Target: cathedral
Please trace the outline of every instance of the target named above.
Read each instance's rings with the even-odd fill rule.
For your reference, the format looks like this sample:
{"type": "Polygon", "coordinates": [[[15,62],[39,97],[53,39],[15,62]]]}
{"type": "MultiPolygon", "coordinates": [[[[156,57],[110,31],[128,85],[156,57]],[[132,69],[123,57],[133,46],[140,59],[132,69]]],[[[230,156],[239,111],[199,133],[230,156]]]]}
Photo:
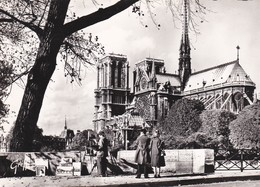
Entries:
{"type": "Polygon", "coordinates": [[[191,67],[191,59],[190,54],[191,50],[188,31],[187,1],[184,1],[184,14],[183,29],[179,51],[179,58],[178,56],[179,65],[177,74],[167,73],[163,59],[147,58],[135,64],[135,68],[133,72],[133,78],[132,93],[129,84],[129,63],[125,55],[109,54],[100,60],[97,66],[97,87],[95,90],[95,98],[94,127],[96,131],[109,127],[122,130],[121,136],[127,141],[129,137],[129,131],[135,127],[155,126],[159,120],[165,118],[174,102],[182,98],[197,99],[204,103],[206,109],[224,109],[237,113],[246,106],[253,103],[254,96],[255,84],[239,63],[239,46],[237,46],[237,57],[234,61],[225,63],[196,72],[192,72],[191,67]]]}

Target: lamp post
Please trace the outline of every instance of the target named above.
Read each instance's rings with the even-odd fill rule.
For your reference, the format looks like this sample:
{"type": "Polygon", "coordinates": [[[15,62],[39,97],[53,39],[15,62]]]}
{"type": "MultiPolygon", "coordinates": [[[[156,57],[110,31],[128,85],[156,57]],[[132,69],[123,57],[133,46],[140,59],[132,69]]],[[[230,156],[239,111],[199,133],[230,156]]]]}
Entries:
{"type": "Polygon", "coordinates": [[[129,122],[131,115],[127,114],[125,114],[124,119],[124,134],[125,132],[124,138],[125,150],[129,149],[128,148],[128,134],[129,126],[129,122]]]}

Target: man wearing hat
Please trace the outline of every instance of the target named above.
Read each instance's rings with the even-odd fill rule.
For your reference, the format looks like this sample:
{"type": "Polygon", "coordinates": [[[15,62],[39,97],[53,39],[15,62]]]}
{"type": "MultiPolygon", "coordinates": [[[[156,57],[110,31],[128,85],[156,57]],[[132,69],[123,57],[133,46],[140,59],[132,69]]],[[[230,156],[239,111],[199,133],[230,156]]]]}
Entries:
{"type": "Polygon", "coordinates": [[[138,165],[137,171],[137,175],[136,178],[140,178],[141,176],[142,170],[144,173],[144,177],[147,178],[148,178],[147,164],[148,164],[149,160],[149,153],[148,155],[149,150],[148,149],[150,141],[149,140],[148,136],[146,134],[146,129],[142,129],[139,137],[137,138],[136,143],[137,147],[135,155],[135,161],[138,165]]]}
{"type": "Polygon", "coordinates": [[[105,137],[105,135],[104,131],[100,131],[98,134],[99,138],[97,152],[97,164],[98,174],[103,177],[108,176],[106,175],[107,165],[107,161],[106,157],[108,156],[108,141],[105,137]]]}

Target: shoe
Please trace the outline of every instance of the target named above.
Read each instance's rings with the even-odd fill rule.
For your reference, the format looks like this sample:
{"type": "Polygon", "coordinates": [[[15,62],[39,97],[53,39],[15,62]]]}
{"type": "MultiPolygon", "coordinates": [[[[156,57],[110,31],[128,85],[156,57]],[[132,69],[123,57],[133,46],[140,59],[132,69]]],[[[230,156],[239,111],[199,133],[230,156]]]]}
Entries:
{"type": "Polygon", "coordinates": [[[147,176],[143,177],[146,178],[150,178],[147,176]]]}
{"type": "Polygon", "coordinates": [[[136,176],[135,178],[140,178],[140,176],[136,176]]]}
{"type": "Polygon", "coordinates": [[[157,178],[157,175],[154,175],[154,178],[157,178]]]}
{"type": "Polygon", "coordinates": [[[161,178],[161,176],[159,175],[157,175],[157,178],[161,178]]]}

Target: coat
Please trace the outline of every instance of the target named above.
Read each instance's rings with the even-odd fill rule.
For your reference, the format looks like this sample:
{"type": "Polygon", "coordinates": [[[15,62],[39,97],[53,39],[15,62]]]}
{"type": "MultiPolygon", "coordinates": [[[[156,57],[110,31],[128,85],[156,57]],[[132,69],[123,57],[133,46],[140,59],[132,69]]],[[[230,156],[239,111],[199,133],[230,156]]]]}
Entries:
{"type": "Polygon", "coordinates": [[[135,154],[135,161],[137,164],[141,164],[141,165],[149,163],[149,149],[148,151],[149,145],[149,139],[146,135],[142,135],[138,137],[136,141],[137,147],[135,154]]]}
{"type": "Polygon", "coordinates": [[[107,157],[108,155],[108,140],[105,138],[103,137],[99,139],[98,144],[97,153],[97,157],[107,157]]]}
{"type": "Polygon", "coordinates": [[[161,156],[161,152],[163,149],[164,148],[163,143],[158,137],[153,137],[151,140],[150,144],[151,158],[151,166],[156,167],[166,166],[165,165],[165,161],[164,156],[161,156]]]}

